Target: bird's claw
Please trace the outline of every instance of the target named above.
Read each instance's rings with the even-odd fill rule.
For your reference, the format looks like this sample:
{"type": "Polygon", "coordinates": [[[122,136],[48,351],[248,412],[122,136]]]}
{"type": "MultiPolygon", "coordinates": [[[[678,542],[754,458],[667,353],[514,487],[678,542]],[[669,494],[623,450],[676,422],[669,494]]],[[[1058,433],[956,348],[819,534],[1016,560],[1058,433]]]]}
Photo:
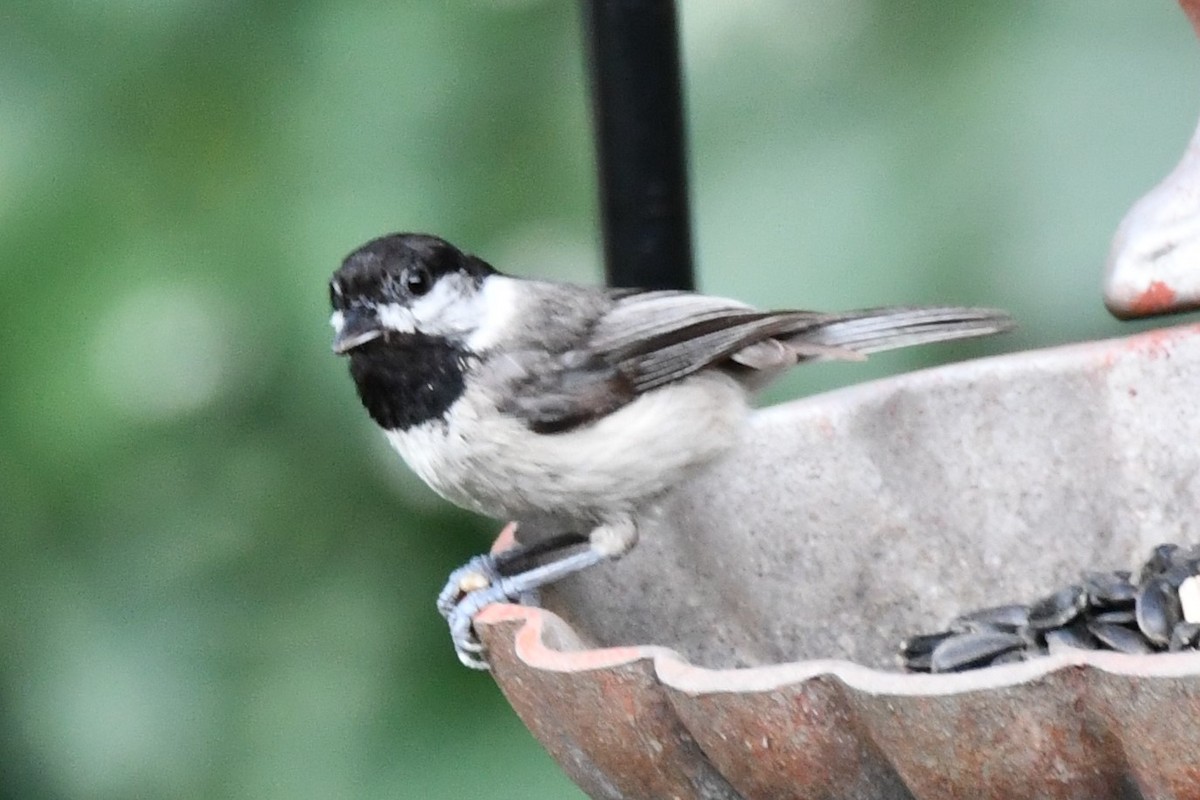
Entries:
{"type": "Polygon", "coordinates": [[[475,669],[487,670],[491,668],[483,654],[485,649],[473,627],[473,616],[487,606],[497,602],[507,602],[512,599],[506,595],[503,583],[496,583],[487,587],[467,593],[446,615],[455,651],[461,663],[468,667],[475,669]]]}
{"type": "Polygon", "coordinates": [[[489,668],[472,621],[476,613],[492,603],[509,602],[537,605],[539,588],[600,563],[613,555],[589,547],[537,566],[505,574],[504,569],[511,569],[522,553],[513,558],[511,551],[498,559],[490,555],[478,556],[453,572],[437,600],[438,610],[448,623],[457,655],[464,665],[478,669],[489,668]]]}
{"type": "Polygon", "coordinates": [[[495,558],[490,555],[481,555],[473,558],[464,565],[456,569],[450,574],[444,587],[439,594],[437,600],[437,608],[442,617],[448,620],[459,604],[472,592],[482,590],[497,584],[501,577],[495,558]]]}
{"type": "Polygon", "coordinates": [[[519,602],[525,604],[535,604],[539,601],[537,589],[524,589],[501,574],[495,558],[490,555],[481,555],[473,558],[466,564],[452,572],[437,599],[437,609],[449,625],[452,641],[460,662],[471,668],[486,670],[491,667],[483,656],[484,648],[473,628],[472,621],[475,614],[490,604],[500,602],[519,602]]]}

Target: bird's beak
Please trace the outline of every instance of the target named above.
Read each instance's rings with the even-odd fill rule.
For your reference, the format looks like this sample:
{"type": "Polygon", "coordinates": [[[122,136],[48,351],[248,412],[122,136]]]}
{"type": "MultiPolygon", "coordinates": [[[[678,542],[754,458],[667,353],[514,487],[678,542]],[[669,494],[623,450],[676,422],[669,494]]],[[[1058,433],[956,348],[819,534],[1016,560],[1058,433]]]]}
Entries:
{"type": "Polygon", "coordinates": [[[340,326],[337,330],[332,347],[334,354],[343,355],[383,335],[383,331],[375,311],[364,309],[344,311],[340,326]]]}

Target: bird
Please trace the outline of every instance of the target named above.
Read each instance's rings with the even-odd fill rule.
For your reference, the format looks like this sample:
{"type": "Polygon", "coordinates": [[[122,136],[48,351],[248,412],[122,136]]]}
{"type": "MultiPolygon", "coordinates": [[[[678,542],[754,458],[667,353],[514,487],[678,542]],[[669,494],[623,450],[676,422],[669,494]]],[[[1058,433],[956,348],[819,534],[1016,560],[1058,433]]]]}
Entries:
{"type": "Polygon", "coordinates": [[[669,492],[730,451],[737,441],[755,392],[796,364],[825,360],[861,360],[870,353],[926,343],[1000,333],[1014,326],[1009,314],[992,308],[895,306],[836,313],[795,310],[764,311],[737,301],[690,291],[594,287],[510,276],[435,235],[395,232],[370,240],[346,256],[329,282],[334,353],[345,357],[362,406],[410,468],[439,495],[458,506],[498,520],[556,519],[562,533],[497,555],[480,555],[452,572],[437,601],[460,661],[470,667],[488,669],[486,654],[472,627],[472,616],[488,604],[532,598],[539,587],[627,554],[637,543],[640,522],[651,516],[669,492]]]}

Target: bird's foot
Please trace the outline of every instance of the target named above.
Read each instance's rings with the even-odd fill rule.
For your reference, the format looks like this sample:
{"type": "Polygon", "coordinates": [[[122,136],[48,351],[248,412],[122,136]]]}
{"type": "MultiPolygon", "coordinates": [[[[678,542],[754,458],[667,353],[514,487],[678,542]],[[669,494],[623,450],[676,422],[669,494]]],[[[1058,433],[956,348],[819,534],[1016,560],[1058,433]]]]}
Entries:
{"type": "Polygon", "coordinates": [[[481,655],[483,648],[472,627],[472,619],[475,613],[488,605],[498,602],[515,602],[522,605],[535,606],[539,603],[539,593],[536,587],[524,589],[505,580],[501,572],[503,560],[489,554],[475,557],[451,573],[437,600],[438,613],[449,623],[453,645],[460,661],[468,667],[485,670],[490,667],[481,655]]]}
{"type": "Polygon", "coordinates": [[[437,600],[437,608],[441,616],[448,620],[458,604],[470,593],[494,585],[501,576],[500,569],[495,557],[489,554],[474,557],[464,565],[451,572],[444,587],[439,594],[437,600]]]}
{"type": "Polygon", "coordinates": [[[451,574],[450,579],[438,597],[438,609],[449,625],[455,651],[461,663],[473,669],[490,669],[484,653],[484,648],[473,627],[473,616],[492,603],[536,601],[537,590],[543,586],[607,560],[608,556],[588,548],[547,563],[510,576],[501,575],[501,567],[493,556],[478,556],[451,574]]]}
{"type": "Polygon", "coordinates": [[[484,647],[473,626],[473,616],[487,606],[493,603],[510,601],[498,584],[470,592],[462,597],[446,616],[454,649],[461,663],[472,669],[487,670],[491,668],[484,654],[484,647]]]}

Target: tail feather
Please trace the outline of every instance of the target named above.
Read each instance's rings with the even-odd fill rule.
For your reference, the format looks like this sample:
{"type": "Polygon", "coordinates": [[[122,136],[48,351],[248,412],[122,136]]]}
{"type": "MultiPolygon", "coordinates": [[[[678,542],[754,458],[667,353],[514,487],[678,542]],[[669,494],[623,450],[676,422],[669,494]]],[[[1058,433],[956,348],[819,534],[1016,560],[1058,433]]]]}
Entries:
{"type": "Polygon", "coordinates": [[[781,339],[815,344],[826,347],[842,348],[865,354],[928,343],[981,336],[1010,330],[1016,325],[1008,314],[997,309],[954,307],[892,307],[869,309],[842,314],[790,336],[783,335],[781,339]]]}

